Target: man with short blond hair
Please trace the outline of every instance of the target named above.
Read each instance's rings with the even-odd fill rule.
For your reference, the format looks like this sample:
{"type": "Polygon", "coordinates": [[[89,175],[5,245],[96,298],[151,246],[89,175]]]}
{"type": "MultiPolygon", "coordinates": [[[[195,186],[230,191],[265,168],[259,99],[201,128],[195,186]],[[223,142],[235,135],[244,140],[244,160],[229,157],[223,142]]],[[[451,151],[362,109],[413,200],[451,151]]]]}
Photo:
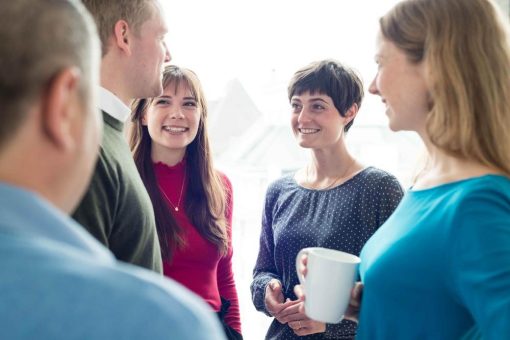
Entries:
{"type": "Polygon", "coordinates": [[[162,92],[162,78],[163,64],[171,59],[164,40],[167,29],[160,5],[156,0],[83,0],[84,5],[88,8],[96,22],[102,42],[102,52],[99,106],[102,111],[105,129],[100,151],[99,160],[89,188],[73,217],[89,231],[93,236],[110,249],[119,260],[150,269],[162,273],[161,256],[153,209],[149,196],[139,175],[123,133],[124,125],[130,114],[130,106],[133,99],[159,96],[162,92]]]}
{"type": "Polygon", "coordinates": [[[0,2],[0,134],[0,339],[64,339],[68,340],[109,339],[224,339],[216,316],[202,300],[179,285],[152,272],[116,261],[110,252],[88,234],[68,216],[81,199],[93,171],[101,138],[102,124],[99,112],[95,107],[97,84],[99,76],[100,45],[92,18],[78,0],[17,0],[0,2]]]}
{"type": "Polygon", "coordinates": [[[153,1],[149,0],[118,0],[114,1],[96,0],[81,0],[93,16],[95,20],[102,46],[102,53],[103,57],[107,53],[110,46],[110,41],[112,33],[115,29],[115,25],[121,20],[125,21],[135,33],[139,34],[141,25],[153,15],[153,1]]]}

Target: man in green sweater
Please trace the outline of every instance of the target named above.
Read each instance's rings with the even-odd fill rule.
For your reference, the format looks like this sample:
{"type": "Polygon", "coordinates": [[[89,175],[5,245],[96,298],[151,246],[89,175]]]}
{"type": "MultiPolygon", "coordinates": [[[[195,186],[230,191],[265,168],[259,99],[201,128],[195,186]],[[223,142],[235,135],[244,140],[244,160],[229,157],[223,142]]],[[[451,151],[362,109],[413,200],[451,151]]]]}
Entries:
{"type": "Polygon", "coordinates": [[[99,104],[104,120],[104,133],[97,165],[89,188],[73,216],[82,225],[97,239],[112,251],[117,259],[150,269],[162,273],[160,249],[152,205],[143,183],[140,178],[123,133],[124,124],[130,114],[130,106],[133,99],[158,96],[163,92],[161,80],[164,62],[170,61],[170,55],[164,42],[164,37],[167,31],[160,5],[156,0],[82,0],[96,21],[102,45],[101,73],[99,99],[99,104]]]}

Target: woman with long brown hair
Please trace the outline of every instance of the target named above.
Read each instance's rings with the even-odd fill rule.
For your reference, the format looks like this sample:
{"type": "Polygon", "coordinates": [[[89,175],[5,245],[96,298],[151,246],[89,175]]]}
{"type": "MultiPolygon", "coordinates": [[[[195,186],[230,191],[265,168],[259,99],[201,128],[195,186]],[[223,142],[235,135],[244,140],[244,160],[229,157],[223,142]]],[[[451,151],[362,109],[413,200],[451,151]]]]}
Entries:
{"type": "Polygon", "coordinates": [[[162,252],[164,274],[182,284],[203,298],[219,315],[229,338],[234,339],[241,338],[241,328],[238,299],[232,269],[232,246],[231,229],[233,200],[231,184],[227,177],[214,169],[207,131],[207,104],[199,81],[195,73],[190,70],[171,65],[166,67],[163,77],[164,92],[161,96],[137,101],[133,106],[132,123],[129,132],[129,140],[134,159],[153,204],[162,252]]]}

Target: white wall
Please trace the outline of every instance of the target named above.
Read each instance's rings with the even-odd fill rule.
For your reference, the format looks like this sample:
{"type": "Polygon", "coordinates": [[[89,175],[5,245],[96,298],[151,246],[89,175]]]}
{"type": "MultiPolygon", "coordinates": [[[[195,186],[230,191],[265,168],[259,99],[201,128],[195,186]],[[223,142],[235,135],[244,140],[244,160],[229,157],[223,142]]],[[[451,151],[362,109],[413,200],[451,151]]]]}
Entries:
{"type": "Polygon", "coordinates": [[[510,0],[496,0],[496,1],[500,6],[504,12],[505,13],[510,16],[510,0]]]}

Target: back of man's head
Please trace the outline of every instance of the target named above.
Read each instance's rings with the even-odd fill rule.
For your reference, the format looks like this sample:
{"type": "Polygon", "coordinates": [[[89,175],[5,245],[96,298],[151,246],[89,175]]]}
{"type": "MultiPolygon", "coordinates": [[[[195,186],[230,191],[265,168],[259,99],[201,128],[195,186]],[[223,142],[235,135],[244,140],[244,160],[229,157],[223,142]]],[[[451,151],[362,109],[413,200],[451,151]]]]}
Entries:
{"type": "Polygon", "coordinates": [[[56,75],[65,68],[76,67],[81,73],[80,94],[83,99],[88,98],[92,81],[97,81],[93,68],[97,58],[97,41],[94,23],[83,5],[77,0],[14,0],[12,1],[0,1],[0,145],[0,152],[24,122],[30,108],[45,92],[49,84],[56,75]]]}
{"type": "Polygon", "coordinates": [[[109,40],[112,36],[114,32],[114,25],[120,20],[124,20],[132,29],[134,33],[138,33],[142,24],[152,16],[154,9],[154,0],[82,0],[83,3],[94,17],[98,30],[102,46],[102,52],[103,56],[108,52],[109,40]]]}

